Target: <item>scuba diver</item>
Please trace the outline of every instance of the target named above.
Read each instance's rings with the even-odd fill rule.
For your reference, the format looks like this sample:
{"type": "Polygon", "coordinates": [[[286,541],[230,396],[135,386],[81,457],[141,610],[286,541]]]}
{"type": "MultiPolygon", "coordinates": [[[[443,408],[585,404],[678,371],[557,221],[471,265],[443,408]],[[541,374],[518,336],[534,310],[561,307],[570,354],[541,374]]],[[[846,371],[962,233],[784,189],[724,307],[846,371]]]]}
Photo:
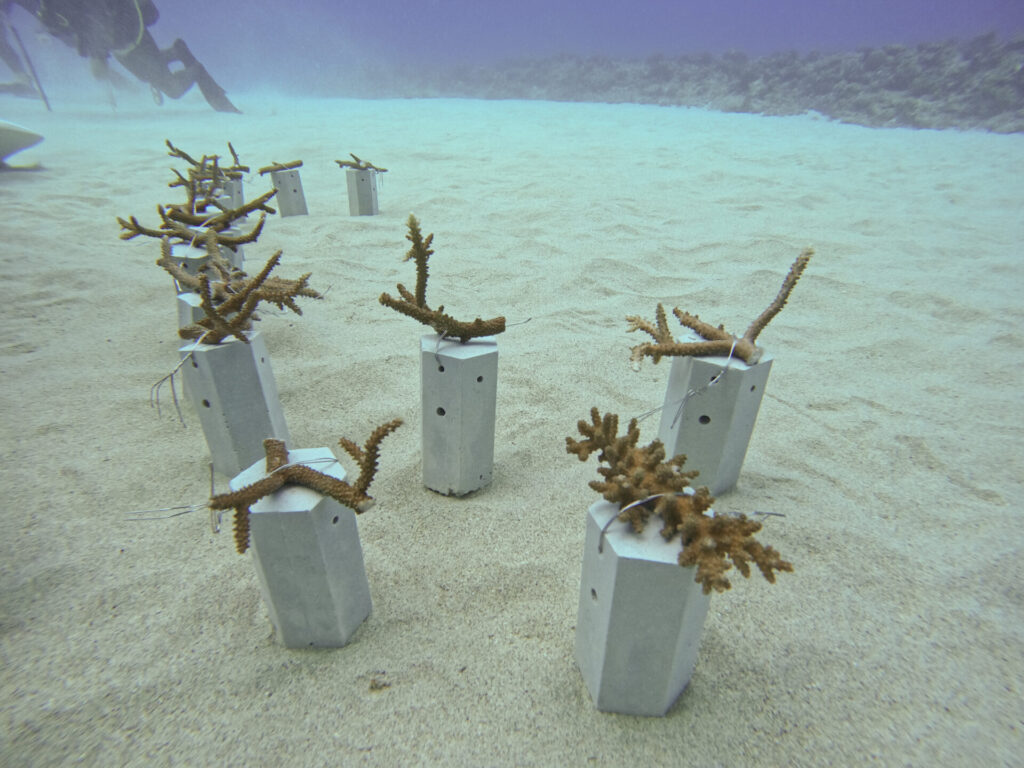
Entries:
{"type": "Polygon", "coordinates": [[[0,0],[0,58],[12,70],[15,82],[0,84],[0,93],[14,93],[18,95],[34,95],[36,90],[22,61],[8,39],[8,10],[14,5],[19,5],[38,18],[48,33],[78,51],[80,55],[89,59],[94,77],[113,82],[115,77],[108,64],[111,56],[136,78],[150,86],[159,104],[165,95],[176,100],[196,84],[212,109],[223,112],[239,112],[205,68],[193,55],[183,40],[177,38],[168,49],[161,50],[147,29],[159,19],[159,11],[151,0],[4,0],[0,0]],[[172,70],[171,65],[176,63],[182,67],[172,70]]]}

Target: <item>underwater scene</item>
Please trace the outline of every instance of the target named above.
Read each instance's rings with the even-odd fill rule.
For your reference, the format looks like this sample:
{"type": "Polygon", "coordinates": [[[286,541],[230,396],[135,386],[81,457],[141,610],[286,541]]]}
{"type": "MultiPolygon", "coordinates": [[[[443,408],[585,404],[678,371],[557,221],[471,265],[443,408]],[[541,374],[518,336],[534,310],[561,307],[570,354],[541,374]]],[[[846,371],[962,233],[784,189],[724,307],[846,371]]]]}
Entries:
{"type": "Polygon", "coordinates": [[[174,766],[1019,766],[1024,725],[1024,532],[1024,5],[1016,0],[810,0],[380,1],[0,0],[0,449],[1,766],[174,766]]]}

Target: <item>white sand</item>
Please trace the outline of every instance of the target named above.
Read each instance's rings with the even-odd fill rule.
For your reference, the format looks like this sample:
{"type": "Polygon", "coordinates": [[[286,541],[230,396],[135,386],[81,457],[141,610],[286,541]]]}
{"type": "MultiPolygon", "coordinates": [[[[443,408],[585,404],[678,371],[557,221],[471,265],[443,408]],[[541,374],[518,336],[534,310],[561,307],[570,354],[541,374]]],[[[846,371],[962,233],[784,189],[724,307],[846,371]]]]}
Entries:
{"type": "Polygon", "coordinates": [[[47,141],[15,159],[45,164],[45,172],[1,174],[3,504],[0,508],[3,765],[539,765],[1009,765],[1020,759],[1024,623],[1021,553],[1024,177],[1024,136],[872,130],[805,117],[780,119],[650,107],[507,102],[268,102],[242,96],[243,117],[211,114],[198,102],[42,112],[36,104],[5,99],[2,116],[43,132],[47,141]],[[174,201],[164,138],[193,153],[224,152],[229,139],[252,167],[300,158],[310,216],[271,220],[249,263],[283,247],[282,277],[309,271],[328,299],[263,323],[295,448],[333,445],[342,434],[360,441],[380,422],[401,415],[408,424],[385,442],[374,510],[358,519],[375,609],[350,646],[338,651],[295,652],[273,644],[249,557],[235,554],[229,532],[212,536],[205,512],[159,522],[127,522],[126,512],[206,500],[208,453],[194,415],[186,428],[149,408],[148,388],[176,362],[173,291],[152,241],[119,242],[115,215],[135,214],[155,226],[155,203],[174,201]],[[584,522],[596,466],[564,453],[564,440],[593,405],[629,417],[661,404],[669,365],[629,370],[626,314],[651,315],[659,300],[739,331],[771,300],[795,255],[809,243],[818,251],[789,304],[760,337],[776,360],[740,482],[718,508],[782,512],[759,535],[796,565],[772,587],[757,576],[714,598],[692,684],[664,719],[634,718],[597,713],[575,666],[572,649],[584,522]],[[532,319],[502,335],[495,479],[486,490],[459,501],[426,491],[419,475],[418,324],[378,305],[377,295],[413,278],[403,224],[410,211],[436,236],[428,298],[457,314],[532,319]],[[332,162],[350,151],[386,167],[379,217],[348,217],[343,175],[332,162]]]}

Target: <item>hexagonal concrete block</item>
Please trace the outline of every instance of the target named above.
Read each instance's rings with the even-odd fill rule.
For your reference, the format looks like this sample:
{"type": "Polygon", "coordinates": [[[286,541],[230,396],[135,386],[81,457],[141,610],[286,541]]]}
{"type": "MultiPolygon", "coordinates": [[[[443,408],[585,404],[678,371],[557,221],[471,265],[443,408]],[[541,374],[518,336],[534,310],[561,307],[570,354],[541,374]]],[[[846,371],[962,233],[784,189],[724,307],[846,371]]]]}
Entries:
{"type": "Polygon", "coordinates": [[[498,356],[497,342],[493,336],[472,339],[463,345],[456,339],[441,339],[436,333],[421,337],[422,466],[424,484],[430,489],[446,495],[460,496],[482,488],[491,481],[493,474],[498,356]]]}
{"type": "Polygon", "coordinates": [[[757,364],[750,365],[736,358],[720,357],[679,357],[673,358],[658,435],[670,457],[682,453],[688,457],[684,469],[700,471],[694,485],[707,486],[714,497],[730,489],[737,483],[772,365],[772,358],[765,354],[757,364]]]}
{"type": "Polygon", "coordinates": [[[377,171],[370,169],[358,169],[348,168],[346,172],[346,181],[350,215],[354,216],[365,215],[375,215],[379,214],[378,195],[378,178],[377,171]]]}
{"type": "Polygon", "coordinates": [[[181,368],[188,396],[197,412],[215,469],[222,474],[233,476],[264,455],[263,440],[272,437],[288,442],[289,436],[266,346],[260,332],[248,333],[249,344],[231,337],[216,345],[190,343],[178,349],[184,360],[181,368]]]}
{"type": "MultiPolygon", "coordinates": [[[[261,593],[275,630],[275,640],[288,647],[339,647],[346,644],[371,611],[372,603],[354,511],[338,502],[303,486],[286,486],[260,500],[250,508],[250,545],[261,593]]],[[[304,463],[325,474],[344,479],[345,471],[328,448],[289,450],[289,462],[304,463]]],[[[263,478],[266,473],[265,459],[254,464],[231,481],[230,488],[236,490],[263,478]]]]}
{"type": "Polygon", "coordinates": [[[638,535],[626,524],[613,522],[602,538],[601,529],[619,513],[619,506],[602,500],[589,507],[575,642],[575,656],[588,689],[598,710],[634,715],[663,716],[688,684],[696,662],[703,626],[711,599],[694,580],[694,568],[678,566],[679,541],[664,542],[655,520],[638,535]]]}

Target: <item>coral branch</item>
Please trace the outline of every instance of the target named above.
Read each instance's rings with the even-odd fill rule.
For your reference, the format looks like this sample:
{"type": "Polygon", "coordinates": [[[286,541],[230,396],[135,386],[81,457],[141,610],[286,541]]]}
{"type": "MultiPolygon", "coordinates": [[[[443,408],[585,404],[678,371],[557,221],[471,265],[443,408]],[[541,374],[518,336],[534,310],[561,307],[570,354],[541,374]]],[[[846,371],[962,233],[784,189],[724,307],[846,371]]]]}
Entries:
{"type": "Polygon", "coordinates": [[[296,169],[302,167],[303,161],[299,160],[286,163],[274,162],[270,165],[258,169],[258,175],[264,175],[267,173],[296,169]]]}
{"type": "Polygon", "coordinates": [[[785,305],[789,296],[809,262],[814,250],[809,248],[803,251],[796,259],[785,279],[777,296],[758,318],[753,321],[744,334],[743,338],[753,342],[768,323],[785,305]]]}
{"type": "Polygon", "coordinates": [[[373,170],[379,173],[385,173],[388,169],[376,166],[368,161],[364,161],[354,154],[350,152],[350,156],[354,161],[349,161],[335,160],[340,168],[349,168],[357,170],[373,170]]]}
{"type": "Polygon", "coordinates": [[[372,507],[373,499],[366,493],[376,473],[380,442],[403,423],[401,419],[395,419],[376,428],[361,450],[344,437],[340,442],[348,450],[352,445],[358,455],[354,457],[360,469],[358,480],[353,485],[301,464],[288,464],[288,451],[283,441],[271,438],[264,441],[267,476],[236,491],[213,496],[207,504],[211,510],[233,509],[236,550],[241,554],[249,548],[249,518],[251,506],[264,497],[273,493],[287,484],[304,486],[330,497],[361,514],[372,507]]]}
{"type": "Polygon", "coordinates": [[[676,342],[665,322],[664,307],[658,303],[655,325],[637,316],[627,316],[628,332],[640,330],[649,334],[655,341],[634,346],[631,350],[631,362],[637,366],[644,357],[651,357],[654,363],[667,356],[727,356],[736,357],[750,364],[757,363],[764,351],[755,344],[757,337],[767,324],[785,305],[790,294],[813,255],[813,249],[807,248],[799,255],[791,267],[776,298],[750,325],[742,337],[736,337],[726,332],[722,324],[717,327],[703,321],[697,316],[676,308],[672,311],[682,325],[694,331],[704,341],[694,342],[676,342]]]}
{"type": "Polygon", "coordinates": [[[431,310],[426,301],[426,290],[428,275],[428,261],[433,252],[431,248],[433,233],[423,238],[417,218],[410,214],[407,224],[409,231],[406,238],[413,244],[403,260],[414,260],[417,268],[417,279],[415,295],[399,282],[397,289],[401,298],[397,299],[384,292],[379,298],[380,303],[433,328],[439,335],[458,338],[462,344],[473,338],[499,334],[505,330],[505,317],[497,317],[487,320],[477,318],[470,322],[460,321],[443,312],[443,306],[431,310]]]}
{"type": "MultiPolygon", "coordinates": [[[[239,272],[230,273],[227,281],[213,281],[208,271],[203,271],[194,279],[197,283],[195,289],[200,295],[205,317],[194,324],[181,328],[178,333],[182,339],[202,339],[203,343],[217,344],[230,335],[248,344],[245,332],[251,330],[255,312],[260,302],[276,304],[279,309],[287,308],[300,315],[301,311],[294,301],[297,296],[319,299],[322,295],[308,286],[309,272],[294,280],[271,277],[270,273],[279,262],[282,253],[279,249],[267,262],[259,274],[249,279],[239,272]]],[[[166,269],[165,256],[158,263],[166,269]]],[[[185,284],[191,287],[189,278],[185,284]]],[[[173,275],[178,276],[174,271],[168,270],[173,275]]]]}
{"type": "Polygon", "coordinates": [[[591,410],[591,422],[578,421],[578,429],[584,441],[566,437],[567,452],[576,454],[582,462],[599,450],[601,481],[591,481],[590,486],[610,502],[618,504],[623,511],[618,517],[619,521],[630,524],[635,533],[642,531],[651,517],[656,516],[662,520],[661,534],[667,542],[679,534],[682,544],[679,562],[681,566],[696,566],[695,579],[706,593],[732,588],[725,574],[734,565],[745,578],[750,576],[750,562],[755,563],[769,582],[775,583],[775,571],[792,571],[792,566],[770,547],[764,547],[751,537],[763,526],[743,516],[707,515],[714,500],[704,486],[693,491],[689,483],[698,475],[697,471],[682,471],[686,456],[680,454],[667,461],[663,444],[657,440],[638,448],[639,432],[636,420],[631,420],[625,436],[618,436],[618,416],[610,413],[603,415],[596,407],[591,410]]]}

